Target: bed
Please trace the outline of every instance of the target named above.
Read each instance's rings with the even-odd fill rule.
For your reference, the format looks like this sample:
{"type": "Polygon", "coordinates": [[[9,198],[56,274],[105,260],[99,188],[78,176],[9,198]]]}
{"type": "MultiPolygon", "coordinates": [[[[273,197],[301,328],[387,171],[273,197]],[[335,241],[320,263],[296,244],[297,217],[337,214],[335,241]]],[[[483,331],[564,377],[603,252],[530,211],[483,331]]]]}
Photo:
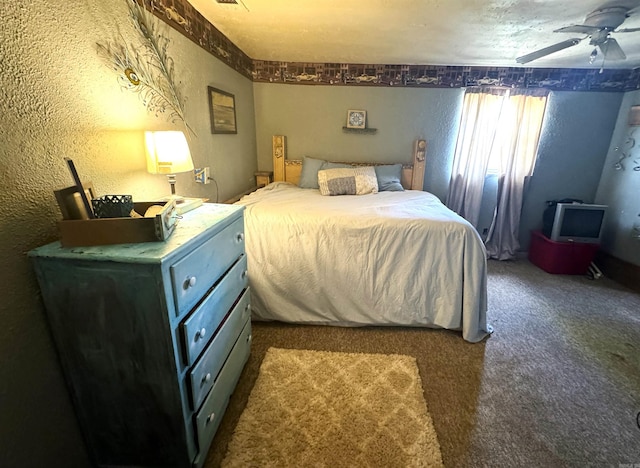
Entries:
{"type": "MultiPolygon", "coordinates": [[[[486,322],[487,299],[486,254],[483,244],[474,228],[466,221],[444,206],[435,195],[419,190],[389,191],[353,196],[323,196],[319,190],[298,188],[302,166],[301,162],[288,160],[282,152],[277,150],[274,136],[274,182],[236,202],[245,206],[246,248],[252,298],[252,312],[254,320],[344,326],[403,326],[441,328],[460,331],[464,340],[478,343],[492,331],[486,322]]],[[[402,166],[402,186],[422,188],[424,169],[424,143],[416,142],[413,164],[402,166]]]]}

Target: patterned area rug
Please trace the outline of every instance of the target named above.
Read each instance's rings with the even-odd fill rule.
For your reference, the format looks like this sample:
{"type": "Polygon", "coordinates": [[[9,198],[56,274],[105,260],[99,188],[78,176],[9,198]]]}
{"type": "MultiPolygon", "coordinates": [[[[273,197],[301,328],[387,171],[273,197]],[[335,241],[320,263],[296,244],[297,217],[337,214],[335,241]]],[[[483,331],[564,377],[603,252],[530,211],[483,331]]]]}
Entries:
{"type": "Polygon", "coordinates": [[[238,422],[222,465],[228,467],[300,467],[305,466],[348,467],[443,467],[438,440],[423,397],[421,383],[415,358],[402,355],[358,354],[270,348],[267,352],[245,409],[238,422]]]}

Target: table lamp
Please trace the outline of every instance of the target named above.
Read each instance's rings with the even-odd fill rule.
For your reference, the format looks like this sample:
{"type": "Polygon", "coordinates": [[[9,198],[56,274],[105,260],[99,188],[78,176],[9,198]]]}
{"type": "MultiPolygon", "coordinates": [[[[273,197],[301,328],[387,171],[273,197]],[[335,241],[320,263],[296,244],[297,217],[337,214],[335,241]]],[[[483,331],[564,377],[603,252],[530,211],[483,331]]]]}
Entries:
{"type": "Polygon", "coordinates": [[[165,174],[168,178],[171,190],[171,194],[168,200],[175,199],[178,212],[181,214],[202,204],[202,199],[185,198],[177,196],[175,188],[176,180],[175,174],[177,173],[193,171],[194,167],[186,137],[182,131],[146,131],[145,135],[147,166],[147,171],[152,174],[165,174]]]}

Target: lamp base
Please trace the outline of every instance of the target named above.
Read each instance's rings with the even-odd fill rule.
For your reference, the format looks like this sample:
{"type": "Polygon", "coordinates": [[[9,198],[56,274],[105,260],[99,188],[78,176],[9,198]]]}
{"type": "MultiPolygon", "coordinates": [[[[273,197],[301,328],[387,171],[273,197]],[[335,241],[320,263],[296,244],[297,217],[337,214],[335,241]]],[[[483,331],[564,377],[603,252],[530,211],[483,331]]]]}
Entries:
{"type": "Polygon", "coordinates": [[[174,200],[176,204],[176,212],[180,215],[184,214],[202,205],[204,201],[202,198],[190,198],[174,195],[170,195],[172,196],[162,198],[162,201],[166,202],[174,200]]]}

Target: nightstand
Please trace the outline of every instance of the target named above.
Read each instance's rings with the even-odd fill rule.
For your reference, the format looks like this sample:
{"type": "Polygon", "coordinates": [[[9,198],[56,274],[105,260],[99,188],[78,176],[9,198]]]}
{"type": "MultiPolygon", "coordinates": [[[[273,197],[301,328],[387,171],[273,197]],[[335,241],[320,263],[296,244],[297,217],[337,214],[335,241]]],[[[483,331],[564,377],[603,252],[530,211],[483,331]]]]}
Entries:
{"type": "Polygon", "coordinates": [[[271,183],[273,179],[273,172],[271,171],[259,171],[254,173],[256,180],[256,185],[258,188],[263,187],[271,183]]]}
{"type": "Polygon", "coordinates": [[[63,248],[58,241],[29,252],[34,265],[51,329],[77,416],[93,463],[100,466],[169,466],[195,468],[203,466],[209,448],[249,354],[251,341],[250,298],[244,240],[243,206],[207,203],[183,215],[171,237],[162,242],[85,247],[63,248]]]}

